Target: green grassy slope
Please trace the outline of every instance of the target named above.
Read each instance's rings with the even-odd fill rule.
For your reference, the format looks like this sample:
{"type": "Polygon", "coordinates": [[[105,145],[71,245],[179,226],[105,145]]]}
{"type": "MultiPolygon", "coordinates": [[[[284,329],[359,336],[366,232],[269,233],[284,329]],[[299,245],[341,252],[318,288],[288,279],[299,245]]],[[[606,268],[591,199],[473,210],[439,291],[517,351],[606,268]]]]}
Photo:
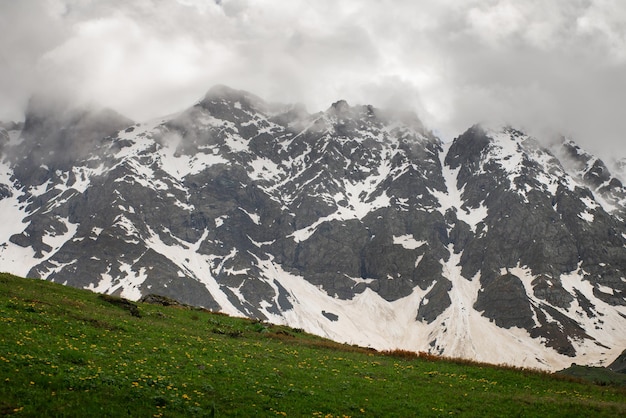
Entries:
{"type": "Polygon", "coordinates": [[[626,387],[626,374],[615,372],[603,367],[594,367],[577,365],[573,365],[557,373],[570,376],[590,381],[599,385],[609,385],[622,386],[626,387]]]}
{"type": "Polygon", "coordinates": [[[465,416],[624,416],[626,412],[626,392],[622,389],[560,379],[548,374],[424,358],[412,358],[406,353],[384,354],[331,342],[293,329],[191,309],[139,304],[137,313],[90,292],[0,273],[0,415],[23,416],[133,416],[148,417],[171,416],[286,416],[303,417],[350,416],[354,417],[465,416]]]}

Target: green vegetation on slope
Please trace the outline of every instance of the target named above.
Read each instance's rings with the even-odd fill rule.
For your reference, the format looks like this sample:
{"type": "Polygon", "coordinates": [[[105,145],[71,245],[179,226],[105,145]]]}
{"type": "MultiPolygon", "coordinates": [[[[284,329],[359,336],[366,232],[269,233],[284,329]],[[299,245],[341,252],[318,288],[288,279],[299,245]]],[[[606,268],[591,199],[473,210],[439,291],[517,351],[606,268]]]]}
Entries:
{"type": "Polygon", "coordinates": [[[573,364],[569,368],[559,371],[558,374],[570,376],[581,379],[587,380],[599,385],[609,385],[622,386],[626,387],[626,374],[615,372],[603,367],[596,367],[577,365],[573,364]]]}
{"type": "Polygon", "coordinates": [[[303,417],[350,416],[355,417],[380,416],[625,416],[626,398],[624,390],[557,378],[549,374],[425,358],[414,358],[401,352],[384,354],[331,342],[293,329],[191,309],[137,303],[138,311],[123,303],[89,292],[40,281],[0,274],[0,415],[29,416],[140,416],[144,417],[175,416],[290,416],[303,417]]]}

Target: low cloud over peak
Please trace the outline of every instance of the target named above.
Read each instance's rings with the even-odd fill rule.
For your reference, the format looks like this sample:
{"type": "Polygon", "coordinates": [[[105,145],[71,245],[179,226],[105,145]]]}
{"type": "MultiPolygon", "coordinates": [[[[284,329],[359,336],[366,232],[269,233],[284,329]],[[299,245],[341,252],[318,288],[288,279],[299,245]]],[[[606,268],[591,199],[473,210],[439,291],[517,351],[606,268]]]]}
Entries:
{"type": "Polygon", "coordinates": [[[76,100],[102,103],[138,120],[178,111],[197,101],[211,85],[224,84],[251,92],[270,102],[303,102],[311,112],[325,109],[336,100],[416,111],[425,124],[450,139],[478,121],[499,121],[531,130],[547,130],[575,136],[580,143],[596,152],[626,154],[623,144],[626,120],[622,115],[626,100],[626,4],[617,0],[558,0],[552,1],[472,0],[460,3],[449,0],[397,1],[333,1],[221,0],[137,1],[41,0],[29,2],[1,2],[0,7],[0,58],[0,120],[21,119],[28,99],[36,91],[53,90],[69,92],[76,100]]]}

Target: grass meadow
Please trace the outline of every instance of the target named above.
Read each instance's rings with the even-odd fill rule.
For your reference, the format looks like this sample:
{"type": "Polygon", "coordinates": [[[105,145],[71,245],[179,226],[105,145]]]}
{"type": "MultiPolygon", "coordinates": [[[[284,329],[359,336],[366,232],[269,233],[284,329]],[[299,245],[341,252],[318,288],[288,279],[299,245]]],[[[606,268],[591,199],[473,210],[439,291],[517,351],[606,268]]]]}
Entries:
{"type": "Polygon", "coordinates": [[[618,387],[597,385],[541,372],[444,359],[402,351],[382,353],[363,348],[335,343],[298,330],[191,308],[125,302],[118,299],[39,280],[19,278],[8,274],[0,274],[0,415],[38,417],[235,417],[321,417],[518,416],[609,417],[626,416],[626,389],[618,387]]]}

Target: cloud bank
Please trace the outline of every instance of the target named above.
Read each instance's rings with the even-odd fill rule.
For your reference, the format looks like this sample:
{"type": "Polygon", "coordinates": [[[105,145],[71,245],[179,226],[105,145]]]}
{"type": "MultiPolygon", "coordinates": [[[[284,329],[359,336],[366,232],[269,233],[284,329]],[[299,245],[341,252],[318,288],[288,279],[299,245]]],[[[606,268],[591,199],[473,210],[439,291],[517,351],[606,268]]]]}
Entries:
{"type": "Polygon", "coordinates": [[[427,126],[435,130],[445,139],[451,139],[476,122],[508,123],[534,131],[558,132],[574,136],[583,146],[606,155],[626,154],[626,3],[621,0],[462,0],[343,0],[134,0],[0,0],[0,120],[21,119],[28,98],[37,91],[66,95],[83,102],[99,102],[138,121],[179,111],[195,102],[214,84],[224,84],[250,91],[272,102],[303,102],[311,112],[325,109],[336,100],[415,110],[427,126]]]}

